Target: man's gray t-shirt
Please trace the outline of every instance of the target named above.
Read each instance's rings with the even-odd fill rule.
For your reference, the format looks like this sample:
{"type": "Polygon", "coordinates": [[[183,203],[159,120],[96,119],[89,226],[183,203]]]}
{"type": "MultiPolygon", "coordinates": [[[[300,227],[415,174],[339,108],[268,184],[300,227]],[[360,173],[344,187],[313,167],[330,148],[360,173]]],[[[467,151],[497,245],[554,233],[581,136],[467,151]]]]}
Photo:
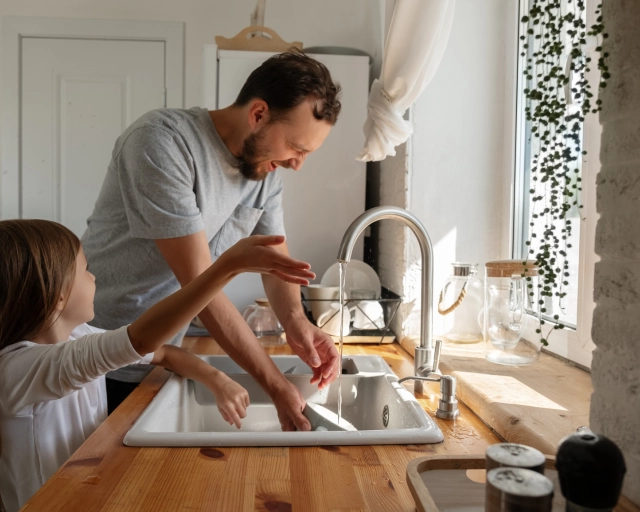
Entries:
{"type": "MultiPolygon", "coordinates": [[[[102,188],[82,240],[90,271],[96,276],[95,317],[91,324],[104,329],[114,329],[132,322],[158,301],[179,289],[180,285],[153,240],[186,236],[204,230],[213,260],[240,239],[253,234],[284,234],[282,210],[282,183],[277,171],[268,175],[264,182],[245,179],[238,170],[239,163],[220,138],[206,109],[193,108],[188,110],[162,109],[149,112],[133,123],[117,140],[102,188]]],[[[108,377],[127,382],[140,382],[151,368],[137,365],[109,373],[108,377]]],[[[171,343],[179,344],[187,328],[186,324],[171,343]]]]}

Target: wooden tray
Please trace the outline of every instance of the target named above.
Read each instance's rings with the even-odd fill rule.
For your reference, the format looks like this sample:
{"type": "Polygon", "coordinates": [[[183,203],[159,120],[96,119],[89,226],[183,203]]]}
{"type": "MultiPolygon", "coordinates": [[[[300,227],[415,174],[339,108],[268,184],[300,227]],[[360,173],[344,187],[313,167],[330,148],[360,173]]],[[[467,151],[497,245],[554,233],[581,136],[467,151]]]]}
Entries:
{"type": "MultiPolygon", "coordinates": [[[[455,456],[430,456],[414,459],[407,465],[407,482],[419,512],[444,512],[452,510],[471,512],[483,512],[485,508],[485,459],[483,455],[457,455],[455,456]]],[[[565,501],[560,491],[555,464],[555,457],[546,455],[545,474],[554,484],[553,512],[565,512],[565,501]]]]}

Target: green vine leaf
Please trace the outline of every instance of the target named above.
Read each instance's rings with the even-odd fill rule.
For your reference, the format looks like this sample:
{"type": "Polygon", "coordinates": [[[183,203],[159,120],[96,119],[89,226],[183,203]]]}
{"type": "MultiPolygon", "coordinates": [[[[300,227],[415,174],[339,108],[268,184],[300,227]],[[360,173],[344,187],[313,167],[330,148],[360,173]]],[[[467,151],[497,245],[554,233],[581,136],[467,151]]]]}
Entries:
{"type": "MultiPolygon", "coordinates": [[[[532,150],[529,193],[531,201],[529,240],[524,242],[540,270],[538,290],[528,287],[532,299],[536,296],[542,312],[546,312],[547,301],[556,299],[562,311],[569,276],[568,251],[573,228],[569,216],[573,208],[582,208],[579,195],[581,188],[581,161],[586,152],[582,146],[582,134],[586,114],[599,112],[603,106],[600,98],[593,102],[594,94],[586,77],[591,60],[586,54],[587,36],[604,40],[609,36],[604,31],[601,3],[596,9],[596,23],[587,29],[585,21],[586,0],[565,0],[566,12],[562,12],[561,0],[530,0],[529,13],[521,18],[520,55],[526,60],[522,71],[525,82],[524,93],[526,99],[525,118],[530,124],[530,142],[532,150]]],[[[599,55],[597,68],[600,72],[599,88],[604,88],[611,75],[605,62],[608,56],[599,44],[596,49],[599,55]]],[[[563,329],[559,314],[554,314],[554,329],[563,329]]],[[[543,346],[549,344],[538,329],[543,346]]]]}

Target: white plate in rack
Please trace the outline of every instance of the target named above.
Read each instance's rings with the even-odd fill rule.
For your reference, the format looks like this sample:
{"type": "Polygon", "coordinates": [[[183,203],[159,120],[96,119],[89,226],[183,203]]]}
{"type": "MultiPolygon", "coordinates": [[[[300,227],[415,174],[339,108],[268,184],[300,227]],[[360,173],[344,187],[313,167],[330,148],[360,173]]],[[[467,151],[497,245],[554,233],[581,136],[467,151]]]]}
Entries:
{"type": "MultiPolygon", "coordinates": [[[[354,289],[367,289],[374,290],[376,299],[381,297],[381,283],[377,274],[373,268],[367,264],[359,260],[351,260],[346,267],[346,274],[345,285],[346,297],[350,299],[350,291],[354,289]]],[[[321,279],[322,286],[339,286],[339,263],[335,263],[325,272],[321,279]]]]}

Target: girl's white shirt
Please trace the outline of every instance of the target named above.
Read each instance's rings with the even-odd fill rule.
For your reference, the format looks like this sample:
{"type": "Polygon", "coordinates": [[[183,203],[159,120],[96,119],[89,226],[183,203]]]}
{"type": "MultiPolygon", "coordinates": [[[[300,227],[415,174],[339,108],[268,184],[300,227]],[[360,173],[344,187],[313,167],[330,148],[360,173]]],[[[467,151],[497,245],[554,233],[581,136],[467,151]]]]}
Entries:
{"type": "Polygon", "coordinates": [[[105,331],[83,324],[74,329],[69,340],[52,345],[43,345],[24,340],[0,351],[0,439],[1,443],[0,466],[0,495],[8,512],[17,511],[55,472],[67,460],[107,417],[106,387],[104,374],[129,364],[149,363],[153,357],[153,352],[142,357],[135,351],[129,339],[126,326],[113,331],[105,331]]]}

